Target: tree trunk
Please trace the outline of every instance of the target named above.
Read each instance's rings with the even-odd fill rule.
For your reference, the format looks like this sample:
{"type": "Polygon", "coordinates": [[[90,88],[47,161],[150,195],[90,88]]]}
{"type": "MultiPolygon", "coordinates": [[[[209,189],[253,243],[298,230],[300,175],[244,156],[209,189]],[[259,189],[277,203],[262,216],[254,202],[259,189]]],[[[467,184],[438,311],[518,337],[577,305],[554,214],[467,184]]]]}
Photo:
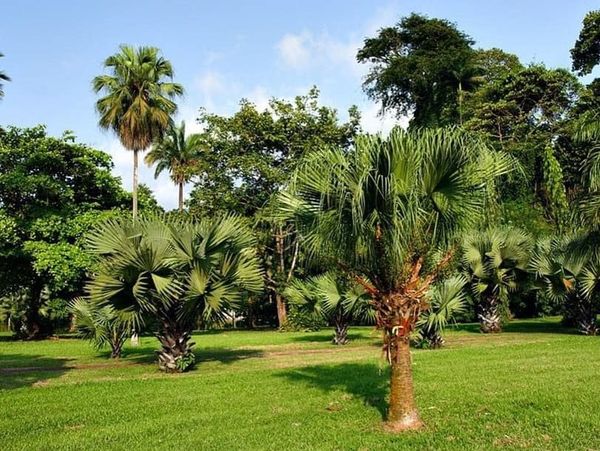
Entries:
{"type": "Polygon", "coordinates": [[[385,429],[391,432],[399,432],[418,429],[423,426],[416,405],[414,395],[410,349],[408,337],[400,336],[396,335],[393,331],[385,331],[389,338],[395,342],[391,347],[390,362],[391,366],[390,389],[389,407],[387,420],[385,424],[385,429]]]}
{"type": "Polygon", "coordinates": [[[461,126],[463,122],[462,113],[462,99],[463,101],[462,95],[463,97],[462,83],[463,82],[459,81],[458,86],[458,99],[459,119],[459,123],[461,126]]]}
{"type": "Polygon", "coordinates": [[[136,219],[138,211],[138,150],[134,148],[133,153],[133,183],[132,188],[133,206],[132,208],[133,212],[133,218],[136,219]]]}
{"type": "Polygon", "coordinates": [[[349,324],[346,317],[344,316],[342,312],[336,312],[334,319],[334,325],[335,331],[332,343],[336,345],[344,345],[348,343],[348,332],[349,324]]]}
{"type": "Polygon", "coordinates": [[[122,355],[122,348],[126,339],[126,335],[117,332],[113,334],[112,339],[110,343],[111,351],[111,358],[116,359],[120,358],[122,355]]]}
{"type": "Polygon", "coordinates": [[[174,315],[169,315],[169,317],[163,317],[161,330],[157,337],[161,345],[161,350],[157,351],[159,368],[166,372],[183,372],[189,370],[193,365],[195,361],[195,357],[192,351],[194,343],[190,343],[191,335],[189,330],[181,326],[174,315]]]}
{"type": "Polygon", "coordinates": [[[183,212],[184,206],[184,184],[181,182],[179,182],[178,187],[179,192],[178,197],[179,212],[183,212]]]}
{"type": "Polygon", "coordinates": [[[578,291],[574,298],[576,323],[579,330],[582,334],[593,336],[598,335],[599,329],[593,303],[579,295],[578,291]]]}
{"type": "Polygon", "coordinates": [[[277,310],[278,324],[280,328],[287,324],[287,312],[285,302],[282,295],[276,291],[275,295],[276,305],[277,310]]]}
{"type": "Polygon", "coordinates": [[[480,324],[480,331],[483,333],[499,333],[502,329],[502,320],[499,308],[499,299],[495,296],[489,296],[480,303],[478,317],[480,324]]]}

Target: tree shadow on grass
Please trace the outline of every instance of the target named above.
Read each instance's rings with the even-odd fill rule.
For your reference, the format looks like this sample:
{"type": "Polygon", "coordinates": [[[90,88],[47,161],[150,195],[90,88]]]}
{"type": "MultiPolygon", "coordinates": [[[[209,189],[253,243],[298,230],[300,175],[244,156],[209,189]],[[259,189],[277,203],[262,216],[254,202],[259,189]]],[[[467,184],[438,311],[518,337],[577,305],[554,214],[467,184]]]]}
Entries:
{"type": "MultiPolygon", "coordinates": [[[[556,334],[579,335],[579,332],[574,328],[566,327],[561,324],[559,320],[553,321],[546,321],[538,319],[533,319],[529,320],[524,320],[510,321],[505,324],[501,333],[549,333],[556,334]]],[[[481,334],[479,323],[462,323],[454,325],[449,329],[453,330],[481,334]]]]}
{"type": "Polygon", "coordinates": [[[337,365],[319,365],[281,372],[279,376],[296,383],[318,388],[326,392],[337,391],[343,391],[355,398],[360,399],[366,405],[376,409],[384,420],[386,416],[387,406],[386,399],[388,383],[387,371],[382,373],[377,365],[371,364],[346,363],[337,365]]]}
{"type": "MultiPolygon", "coordinates": [[[[262,357],[264,353],[260,350],[246,349],[209,348],[200,348],[194,347],[193,350],[196,357],[196,365],[201,364],[204,362],[218,362],[228,364],[240,360],[252,358],[262,357]]],[[[123,356],[126,360],[138,363],[147,363],[149,364],[157,362],[156,348],[138,347],[140,348],[128,348],[123,351],[123,356]]],[[[111,354],[107,351],[104,355],[108,358],[111,354]]]]}
{"type": "Polygon", "coordinates": [[[47,380],[59,377],[71,369],[67,365],[70,359],[62,358],[53,358],[36,355],[8,354],[2,354],[0,357],[0,393],[2,390],[13,389],[29,386],[43,386],[47,380]]]}
{"type": "MultiPolygon", "coordinates": [[[[328,335],[317,335],[309,334],[301,336],[292,337],[291,340],[298,342],[320,342],[318,343],[327,342],[332,342],[334,334],[332,333],[328,335]]],[[[349,333],[347,338],[351,341],[358,340],[362,338],[361,334],[355,333],[356,334],[349,333]]]]}

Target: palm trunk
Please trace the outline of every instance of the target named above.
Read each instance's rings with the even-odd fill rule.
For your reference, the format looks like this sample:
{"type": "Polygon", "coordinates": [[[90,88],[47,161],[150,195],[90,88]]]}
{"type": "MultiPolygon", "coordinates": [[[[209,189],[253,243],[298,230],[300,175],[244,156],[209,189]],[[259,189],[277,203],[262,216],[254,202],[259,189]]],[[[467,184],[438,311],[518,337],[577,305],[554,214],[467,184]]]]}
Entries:
{"type": "Polygon", "coordinates": [[[161,345],[161,350],[157,351],[159,368],[166,372],[185,372],[193,366],[195,359],[192,349],[194,343],[190,343],[191,335],[189,330],[181,326],[175,315],[166,313],[161,320],[162,325],[161,330],[157,337],[161,345]]]}
{"type": "Polygon", "coordinates": [[[478,317],[480,324],[480,331],[483,333],[499,333],[502,329],[502,320],[499,308],[500,306],[498,298],[494,295],[489,295],[481,303],[479,309],[478,317]]]}
{"type": "Polygon", "coordinates": [[[593,303],[582,297],[578,291],[575,297],[575,309],[576,323],[579,330],[582,334],[592,336],[598,335],[599,329],[596,316],[597,316],[593,307],[593,303]]]}
{"type": "Polygon", "coordinates": [[[122,348],[126,339],[126,335],[122,333],[114,332],[110,343],[111,351],[111,358],[116,359],[120,358],[122,355],[122,348]]]}
{"type": "Polygon", "coordinates": [[[178,198],[179,212],[183,212],[184,206],[184,186],[183,182],[179,182],[178,185],[178,191],[179,189],[178,198]]]}
{"type": "Polygon", "coordinates": [[[463,122],[462,113],[462,98],[463,92],[462,88],[462,84],[459,80],[458,87],[458,101],[459,119],[459,123],[461,126],[463,122]]]}
{"type": "Polygon", "coordinates": [[[133,218],[136,219],[138,211],[138,150],[134,148],[133,153],[133,184],[132,188],[133,206],[132,211],[133,209],[133,218]]]}
{"type": "Polygon", "coordinates": [[[407,430],[413,430],[421,428],[423,424],[420,418],[416,405],[414,395],[410,349],[408,337],[398,335],[391,330],[385,331],[390,340],[394,340],[390,347],[391,352],[389,356],[391,366],[390,389],[389,407],[387,419],[385,426],[386,430],[393,432],[399,432],[407,430]]]}
{"type": "Polygon", "coordinates": [[[337,311],[334,317],[334,336],[331,342],[336,345],[344,345],[348,343],[348,331],[349,325],[348,321],[342,311],[337,311]]]}
{"type": "MultiPolygon", "coordinates": [[[[278,225],[275,237],[275,242],[276,252],[278,259],[278,271],[280,275],[280,279],[284,277],[285,273],[285,245],[283,228],[278,225]]],[[[275,296],[278,320],[278,324],[280,328],[286,325],[287,321],[287,311],[284,299],[279,291],[283,289],[281,283],[277,283],[275,296]]]]}

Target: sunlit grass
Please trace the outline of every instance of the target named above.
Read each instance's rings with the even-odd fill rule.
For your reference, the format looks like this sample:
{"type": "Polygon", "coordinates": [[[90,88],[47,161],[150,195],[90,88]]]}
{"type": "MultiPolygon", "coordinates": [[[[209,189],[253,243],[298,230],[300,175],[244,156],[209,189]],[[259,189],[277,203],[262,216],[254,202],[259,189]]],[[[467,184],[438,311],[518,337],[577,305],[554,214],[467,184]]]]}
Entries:
{"type": "Polygon", "coordinates": [[[176,449],[519,449],[600,449],[598,399],[600,395],[600,339],[580,336],[560,328],[555,320],[514,322],[502,335],[482,336],[471,325],[448,333],[446,349],[414,352],[414,368],[418,402],[427,427],[423,432],[394,436],[382,432],[379,426],[385,411],[386,367],[381,361],[378,335],[370,328],[353,328],[351,334],[353,341],[348,347],[338,348],[329,344],[330,330],[313,333],[282,333],[271,331],[227,331],[197,334],[194,338],[199,363],[193,372],[181,375],[162,375],[153,364],[155,340],[145,336],[139,348],[125,348],[126,356],[116,363],[78,339],[63,339],[29,343],[0,341],[0,441],[3,449],[176,449]]]}

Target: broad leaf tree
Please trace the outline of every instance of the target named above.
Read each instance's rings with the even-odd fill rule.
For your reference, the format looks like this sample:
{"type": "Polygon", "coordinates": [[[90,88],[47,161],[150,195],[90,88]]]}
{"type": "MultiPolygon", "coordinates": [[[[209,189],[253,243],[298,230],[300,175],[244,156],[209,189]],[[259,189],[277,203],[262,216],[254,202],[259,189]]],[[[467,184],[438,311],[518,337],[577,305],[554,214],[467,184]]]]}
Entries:
{"type": "Polygon", "coordinates": [[[493,201],[494,179],[510,171],[514,162],[507,156],[491,150],[481,141],[457,129],[424,130],[410,134],[396,128],[387,139],[377,136],[359,136],[350,150],[337,148],[325,149],[310,157],[296,172],[288,189],[280,198],[281,214],[293,217],[306,246],[316,254],[327,255],[343,270],[363,286],[373,299],[377,325],[383,331],[383,346],[391,367],[389,408],[386,426],[391,432],[420,428],[422,424],[414,399],[409,340],[422,312],[427,309],[427,292],[457,250],[456,235],[479,222],[493,201]]]}

